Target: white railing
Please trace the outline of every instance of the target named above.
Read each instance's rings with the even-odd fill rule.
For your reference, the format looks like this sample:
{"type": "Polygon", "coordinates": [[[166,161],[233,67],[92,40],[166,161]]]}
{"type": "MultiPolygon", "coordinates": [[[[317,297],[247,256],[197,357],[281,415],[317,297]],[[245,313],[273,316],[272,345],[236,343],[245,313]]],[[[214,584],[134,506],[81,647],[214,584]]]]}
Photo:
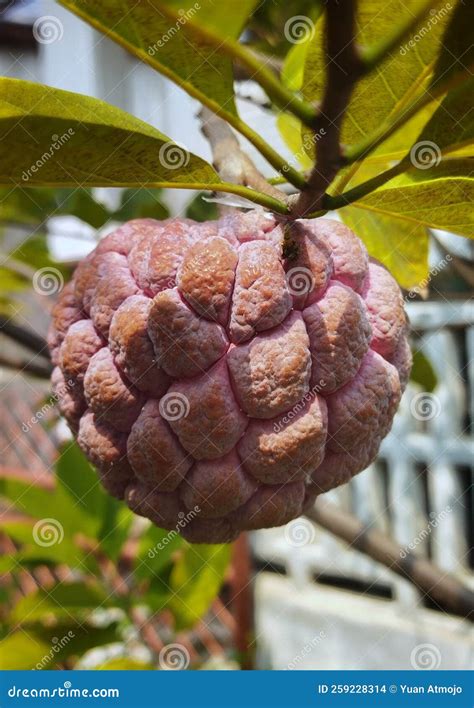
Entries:
{"type": "MultiPolygon", "coordinates": [[[[378,460],[344,487],[329,493],[329,498],[365,522],[393,535],[407,551],[412,550],[432,559],[442,569],[456,573],[468,582],[469,516],[469,498],[472,481],[469,474],[474,464],[474,442],[469,435],[469,426],[473,419],[473,403],[468,394],[474,387],[474,300],[457,302],[411,302],[407,306],[413,332],[413,346],[424,353],[432,364],[438,379],[435,390],[426,397],[420,397],[422,387],[410,383],[405,393],[391,432],[383,442],[378,460]]],[[[307,544],[296,547],[288,542],[284,528],[258,532],[253,535],[254,553],[259,560],[277,564],[300,583],[312,583],[315,575],[337,577],[363,582],[365,586],[373,584],[388,586],[399,603],[413,606],[421,601],[418,591],[410,584],[358,552],[350,549],[334,537],[321,530],[315,530],[307,544]]]]}

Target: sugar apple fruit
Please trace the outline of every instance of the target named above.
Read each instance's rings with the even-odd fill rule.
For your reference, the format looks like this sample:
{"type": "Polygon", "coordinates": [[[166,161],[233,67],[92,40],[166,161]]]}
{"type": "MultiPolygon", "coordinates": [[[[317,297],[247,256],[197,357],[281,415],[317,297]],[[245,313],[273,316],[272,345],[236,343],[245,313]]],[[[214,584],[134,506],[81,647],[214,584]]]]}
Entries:
{"type": "Polygon", "coordinates": [[[345,482],[372,462],[390,426],[409,374],[411,360],[402,295],[396,282],[381,264],[368,258],[364,245],[346,225],[327,219],[300,220],[284,228],[269,214],[258,210],[228,214],[217,221],[197,223],[187,219],[133,219],[105,238],[79,266],[55,305],[48,340],[54,368],[52,380],[61,412],[109,493],[125,501],[132,510],[165,529],[178,529],[189,542],[230,542],[242,531],[281,525],[300,515],[316,496],[345,482]]]}

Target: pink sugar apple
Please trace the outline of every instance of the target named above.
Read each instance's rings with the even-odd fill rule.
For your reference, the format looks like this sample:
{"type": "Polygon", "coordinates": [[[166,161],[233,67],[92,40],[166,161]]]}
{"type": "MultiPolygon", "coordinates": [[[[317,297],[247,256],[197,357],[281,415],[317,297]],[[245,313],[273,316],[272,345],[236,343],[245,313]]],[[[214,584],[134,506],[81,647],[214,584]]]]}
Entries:
{"type": "Polygon", "coordinates": [[[52,379],[61,411],[107,491],[162,528],[179,530],[189,542],[230,542],[242,531],[282,525],[300,515],[316,496],[347,481],[373,461],[383,437],[387,434],[409,375],[411,360],[401,291],[384,266],[370,259],[362,242],[344,224],[326,219],[299,220],[291,228],[292,248],[288,250],[282,227],[269,214],[256,210],[245,214],[237,212],[204,224],[184,219],[134,219],[104,239],[79,266],[56,304],[48,340],[55,369],[52,379]]]}

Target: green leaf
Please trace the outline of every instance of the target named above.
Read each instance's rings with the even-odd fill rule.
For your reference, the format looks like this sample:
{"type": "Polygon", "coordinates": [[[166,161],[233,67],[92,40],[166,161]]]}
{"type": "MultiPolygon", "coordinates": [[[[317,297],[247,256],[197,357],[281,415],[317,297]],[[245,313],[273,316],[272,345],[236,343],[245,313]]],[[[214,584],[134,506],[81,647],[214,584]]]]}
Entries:
{"type": "Polygon", "coordinates": [[[72,444],[68,443],[63,448],[56,463],[55,471],[58,482],[58,489],[62,489],[70,499],[74,506],[80,509],[90,520],[86,528],[76,529],[88,535],[95,535],[100,526],[107,496],[98,479],[97,474],[76,443],[72,444]]]}
{"type": "Polygon", "coordinates": [[[97,535],[99,541],[102,549],[115,563],[121,552],[123,546],[128,536],[134,517],[131,511],[120,501],[107,495],[106,501],[102,513],[101,522],[101,526],[97,535]]]}
{"type": "Polygon", "coordinates": [[[187,546],[186,543],[177,531],[167,531],[152,525],[146,531],[140,540],[139,550],[137,556],[137,563],[135,569],[135,574],[138,579],[151,579],[154,577],[158,578],[162,575],[164,570],[170,565],[173,554],[187,546]]]}
{"type": "Polygon", "coordinates": [[[87,189],[76,188],[74,189],[64,189],[54,190],[56,205],[55,209],[47,214],[48,218],[52,216],[67,215],[75,216],[85,222],[97,229],[103,226],[111,218],[107,208],[93,197],[91,191],[87,189]]]}
{"type": "Polygon", "coordinates": [[[410,381],[419,384],[424,392],[433,392],[436,387],[438,382],[436,374],[430,362],[424,354],[420,351],[413,351],[413,363],[410,375],[410,381]]]}
{"type": "MultiPolygon", "coordinates": [[[[308,146],[312,146],[313,143],[306,141],[306,146],[303,140],[302,129],[302,125],[298,118],[288,113],[280,113],[277,118],[277,126],[280,133],[293,154],[294,160],[289,163],[296,168],[299,164],[303,169],[310,169],[313,164],[313,158],[308,155],[312,148],[308,150],[308,146]]],[[[305,130],[304,135],[308,135],[305,130]]]]}
{"type": "MultiPolygon", "coordinates": [[[[402,46],[393,51],[376,69],[357,83],[342,128],[342,142],[347,144],[358,143],[380,127],[382,123],[395,116],[417,95],[428,87],[443,40],[443,34],[448,22],[460,0],[447,4],[442,0],[433,4],[431,17],[425,17],[402,46]]],[[[379,0],[361,0],[358,6],[356,33],[358,45],[371,46],[386,37],[387,31],[393,31],[394,23],[400,24],[407,21],[425,4],[425,0],[413,0],[409,5],[403,0],[388,0],[381,4],[379,0]]],[[[324,20],[316,25],[316,32],[307,54],[302,88],[304,97],[311,101],[321,100],[325,84],[324,20]]]]}
{"type": "Polygon", "coordinates": [[[126,113],[97,99],[21,80],[2,78],[0,82],[0,183],[9,184],[74,186],[79,183],[90,186],[169,186],[190,183],[218,184],[220,180],[209,164],[175,144],[153,127],[126,113]]]}
{"type": "Polygon", "coordinates": [[[114,606],[114,602],[109,597],[109,593],[97,584],[88,584],[81,582],[74,583],[61,583],[47,590],[38,590],[21,598],[10,613],[9,620],[11,624],[20,625],[32,624],[49,619],[74,621],[81,620],[90,615],[96,609],[114,606]]]}
{"type": "Polygon", "coordinates": [[[186,217],[194,220],[200,222],[211,220],[217,220],[219,217],[219,210],[216,203],[203,200],[203,193],[198,193],[186,207],[186,217]]]}
{"type": "Polygon", "coordinates": [[[231,545],[188,545],[175,564],[171,573],[170,580],[171,590],[175,593],[170,600],[169,606],[175,618],[177,630],[192,627],[205,613],[220,590],[230,558],[231,545]]]}
{"type": "Polygon", "coordinates": [[[62,633],[58,628],[30,627],[26,630],[21,629],[10,634],[0,642],[0,670],[52,669],[59,663],[68,658],[79,655],[92,648],[108,644],[118,640],[117,624],[112,624],[104,628],[74,624],[69,627],[62,628],[62,633]]]}
{"type": "Polygon", "coordinates": [[[54,189],[45,187],[27,188],[21,186],[0,189],[0,220],[26,225],[40,225],[49,218],[66,214],[78,217],[95,228],[99,228],[109,220],[109,214],[106,208],[93,198],[90,190],[77,187],[73,189],[54,189]]]}
{"type": "Polygon", "coordinates": [[[443,153],[462,150],[463,154],[474,155],[473,141],[474,137],[474,112],[472,108],[472,96],[474,92],[474,78],[473,78],[450,91],[420,133],[417,139],[418,143],[428,141],[434,143],[435,147],[443,153]]]}
{"type": "Polygon", "coordinates": [[[81,548],[76,541],[76,536],[87,534],[92,538],[96,537],[102,521],[100,515],[94,516],[84,510],[60,484],[53,490],[42,488],[36,483],[12,476],[0,478],[0,495],[6,498],[18,510],[32,518],[32,528],[29,542],[25,536],[19,540],[25,543],[16,559],[24,566],[34,566],[44,563],[51,565],[64,564],[93,572],[97,571],[97,564],[93,556],[81,548]]]}
{"type": "Polygon", "coordinates": [[[93,668],[96,670],[156,670],[152,665],[145,662],[138,661],[134,659],[125,657],[115,658],[93,668]]]}
{"type": "Polygon", "coordinates": [[[390,181],[381,188],[357,201],[354,205],[381,214],[388,214],[413,223],[441,229],[465,236],[474,237],[474,214],[472,208],[474,197],[474,179],[469,176],[472,172],[471,160],[466,158],[462,160],[446,160],[436,167],[429,169],[417,169],[411,170],[390,181]]]}
{"type": "Polygon", "coordinates": [[[466,69],[474,66],[474,46],[472,32],[474,25],[474,4],[468,0],[462,0],[456,6],[442,40],[439,55],[433,75],[432,84],[445,80],[458,73],[464,73],[466,69]]]}
{"type": "MultiPolygon", "coordinates": [[[[44,268],[53,268],[62,274],[65,280],[70,278],[70,269],[50,257],[46,236],[44,233],[34,233],[8,253],[9,261],[15,261],[18,263],[23,263],[31,268],[31,276],[28,283],[31,283],[31,278],[37,269],[44,268]]],[[[8,260],[6,264],[8,267],[8,260]]]]}
{"type": "MultiPolygon", "coordinates": [[[[57,545],[63,542],[64,537],[71,536],[75,533],[83,533],[91,528],[90,518],[62,487],[52,490],[43,489],[36,483],[13,477],[5,477],[0,480],[0,495],[10,500],[16,509],[36,519],[45,521],[52,520],[58,531],[52,535],[63,538],[57,545]]],[[[42,533],[40,528],[38,532],[40,538],[42,533]]]]}
{"type": "Polygon", "coordinates": [[[0,220],[9,222],[13,222],[30,225],[34,225],[42,222],[48,212],[54,208],[53,190],[47,189],[39,189],[27,190],[21,187],[10,187],[0,189],[0,220]]]}
{"type": "Polygon", "coordinates": [[[428,232],[425,226],[415,223],[404,221],[394,216],[367,210],[358,206],[349,205],[340,210],[341,219],[364,241],[370,255],[383,263],[389,270],[403,288],[409,289],[419,285],[427,276],[429,271],[428,260],[429,239],[428,232]]]}
{"type": "MultiPolygon", "coordinates": [[[[288,113],[282,112],[277,115],[277,126],[283,138],[295,157],[296,164],[300,164],[304,169],[308,169],[312,166],[313,160],[307,153],[307,151],[303,144],[303,127],[301,122],[295,115],[288,113]]],[[[304,76],[304,70],[307,53],[310,46],[313,41],[313,37],[311,32],[307,32],[303,40],[297,44],[293,45],[287,54],[282,68],[281,77],[284,84],[290,89],[298,92],[302,87],[304,76]]],[[[316,27],[315,32],[320,31],[322,25],[320,21],[316,27]]]]}
{"type": "Polygon", "coordinates": [[[169,209],[160,201],[161,191],[157,190],[142,189],[138,190],[128,189],[122,193],[121,207],[113,214],[113,219],[119,221],[126,221],[137,218],[152,218],[160,220],[165,219],[169,216],[169,209]]]}
{"type": "Polygon", "coordinates": [[[233,73],[231,60],[218,51],[225,37],[237,39],[242,31],[244,23],[256,4],[256,0],[242,0],[230,3],[217,3],[210,0],[200,0],[199,4],[192,0],[156,0],[152,3],[128,0],[118,3],[114,0],[104,0],[100,3],[93,0],[60,0],[63,5],[145,62],[172,80],[197,99],[206,103],[208,98],[229,113],[236,116],[233,89],[233,73]]]}

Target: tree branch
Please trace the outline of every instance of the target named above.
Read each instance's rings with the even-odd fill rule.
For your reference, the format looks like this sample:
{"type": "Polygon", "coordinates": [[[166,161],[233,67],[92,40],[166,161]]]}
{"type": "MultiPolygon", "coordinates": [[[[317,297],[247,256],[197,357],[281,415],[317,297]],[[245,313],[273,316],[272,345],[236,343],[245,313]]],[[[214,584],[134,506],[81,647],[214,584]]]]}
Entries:
{"type": "Polygon", "coordinates": [[[439,607],[460,616],[472,619],[474,612],[474,593],[459,582],[456,578],[422,557],[403,551],[397,543],[384,533],[366,526],[354,516],[342,511],[336,506],[319,498],[312,509],[307,510],[305,515],[320,526],[345,541],[353,548],[360,551],[411,582],[430,600],[439,607]]]}
{"type": "Polygon", "coordinates": [[[322,200],[322,204],[326,210],[333,210],[341,208],[351,203],[358,201],[395,177],[409,169],[411,165],[409,156],[407,156],[394,166],[380,173],[374,177],[338,195],[332,196],[325,194],[322,200]]]}
{"type": "Polygon", "coordinates": [[[0,332],[13,340],[29,349],[33,352],[49,359],[49,353],[47,343],[41,336],[26,328],[13,322],[11,318],[5,315],[0,314],[0,332]]]}
{"type": "Polygon", "coordinates": [[[327,188],[334,178],[341,164],[340,134],[342,121],[355,84],[364,71],[364,66],[355,43],[355,0],[328,0],[326,12],[326,59],[327,69],[325,90],[319,115],[315,122],[315,144],[317,140],[317,159],[306,186],[292,208],[293,217],[299,218],[322,209],[322,198],[327,188]]]}
{"type": "Polygon", "coordinates": [[[213,156],[213,163],[221,178],[226,182],[242,185],[254,189],[282,202],[286,202],[286,195],[281,191],[269,183],[256,167],[252,160],[241,148],[237,138],[227,123],[204,106],[198,114],[202,124],[202,132],[209,141],[213,156]]]}
{"type": "Polygon", "coordinates": [[[53,366],[48,362],[35,363],[34,361],[18,358],[12,358],[2,354],[0,357],[0,367],[2,367],[15,370],[21,373],[26,373],[45,379],[50,379],[53,366]]]}

